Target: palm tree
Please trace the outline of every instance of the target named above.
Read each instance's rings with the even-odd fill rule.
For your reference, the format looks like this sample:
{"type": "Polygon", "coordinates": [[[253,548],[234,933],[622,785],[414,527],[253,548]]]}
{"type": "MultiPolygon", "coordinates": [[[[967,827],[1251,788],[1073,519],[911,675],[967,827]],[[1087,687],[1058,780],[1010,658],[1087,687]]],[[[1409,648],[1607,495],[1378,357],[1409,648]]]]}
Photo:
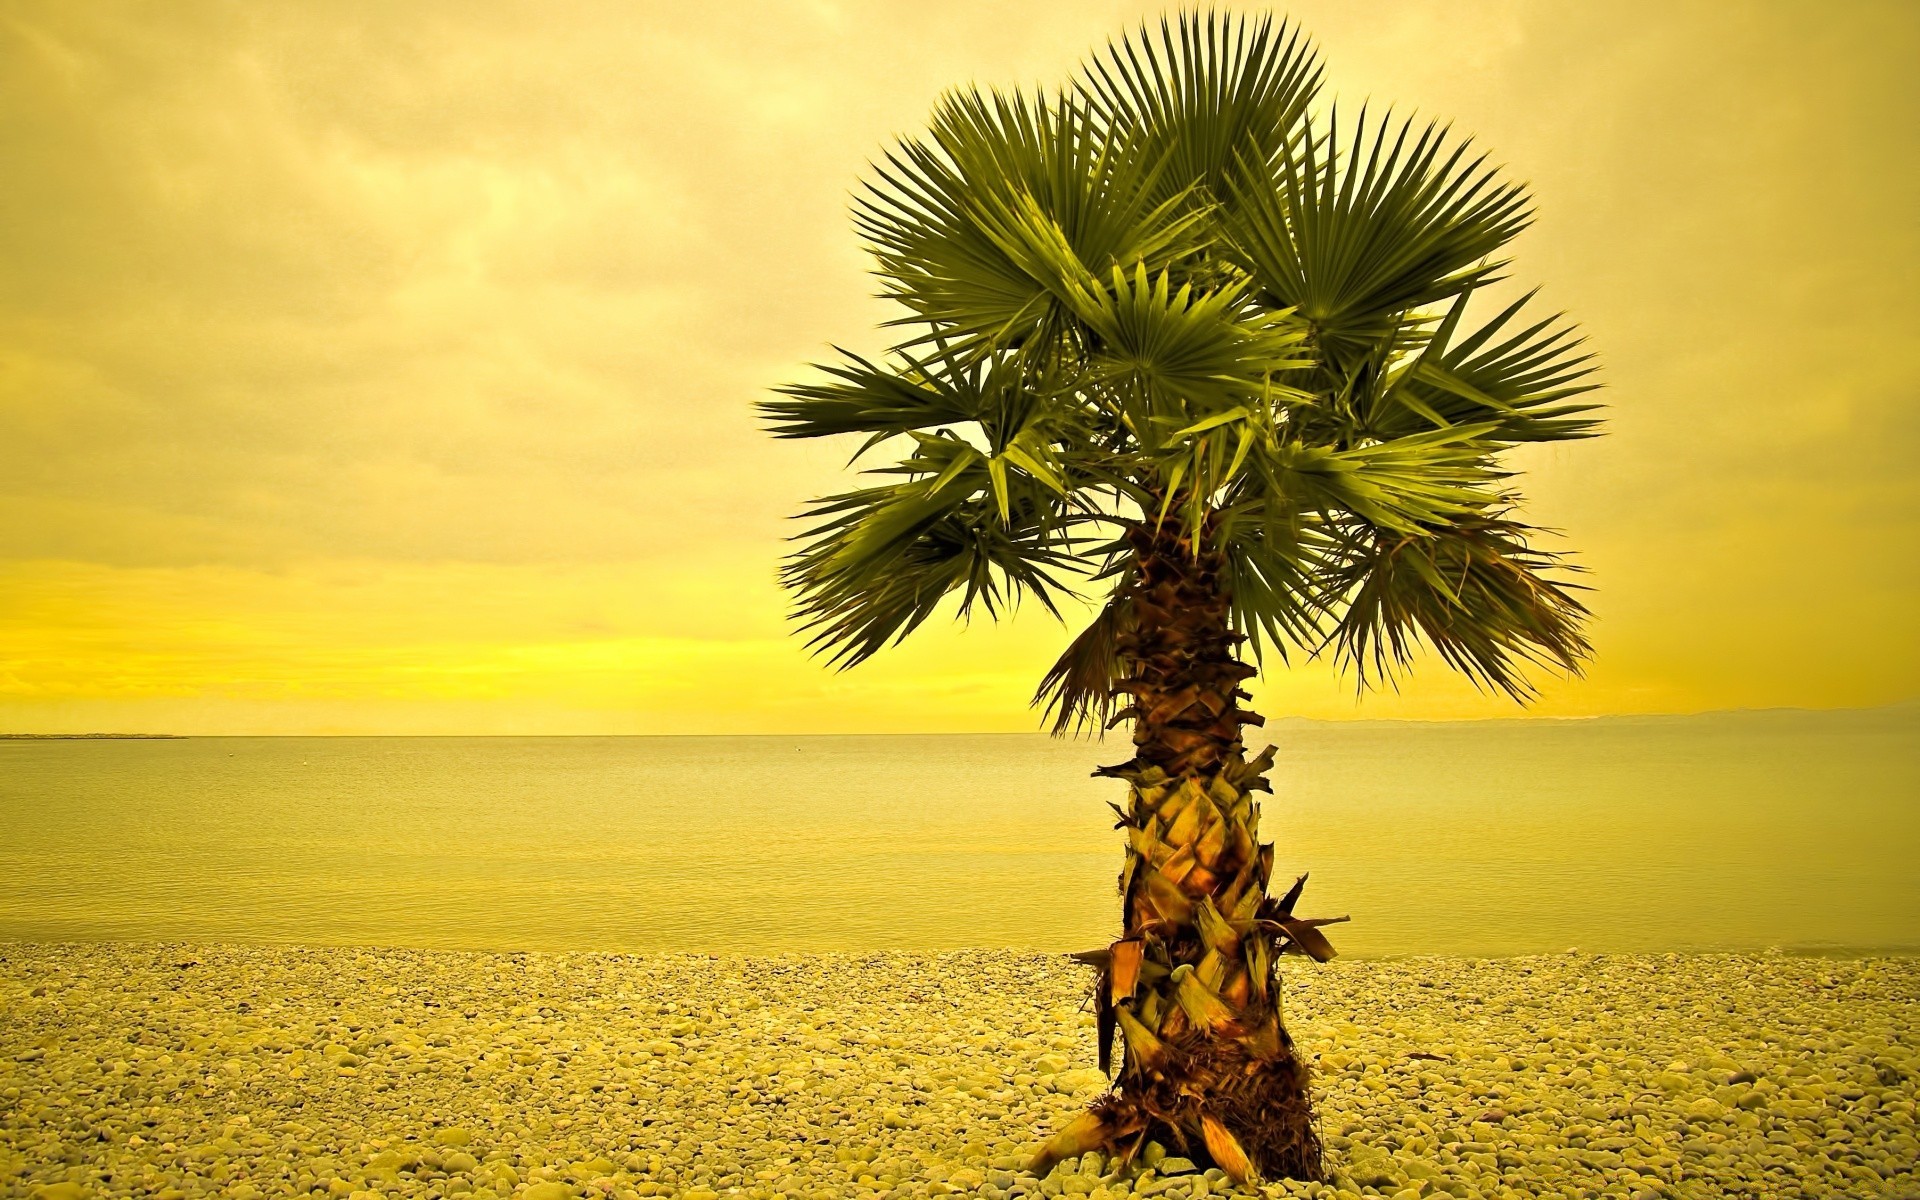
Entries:
{"type": "Polygon", "coordinates": [[[956,592],[958,612],[997,615],[1029,596],[1057,614],[1073,580],[1098,589],[1098,610],[1040,683],[1056,731],[1132,723],[1134,756],[1095,773],[1127,781],[1120,938],[1092,953],[1102,1069],[1117,1031],[1122,1048],[1115,1088],[1045,1144],[1032,1169],[1100,1147],[1125,1163],[1155,1138],[1238,1178],[1321,1175],[1305,1065],[1281,1021],[1276,955],[1332,956],[1319,922],[1294,913],[1305,877],[1273,896],[1274,846],[1260,841],[1257,804],[1274,752],[1246,757],[1241,727],[1261,724],[1242,686],[1262,659],[1326,653],[1365,687],[1393,681],[1427,649],[1483,686],[1526,699],[1528,663],[1575,672],[1587,654],[1580,604],[1556,554],[1537,548],[1500,455],[1515,444],[1590,436],[1589,362],[1563,321],[1525,316],[1526,298],[1470,322],[1468,300],[1502,273],[1501,249],[1530,222],[1529,200],[1444,128],[1386,116],[1312,116],[1321,70],[1298,30],[1264,20],[1188,15],[1108,45],[1058,94],[961,90],[942,97],[927,135],[895,146],[856,201],[856,217],[904,336],[880,362],[848,354],[761,408],[779,437],[863,436],[860,453],[889,452],[866,486],[817,500],[782,574],[816,650],[844,669],[908,635],[956,592]]]}

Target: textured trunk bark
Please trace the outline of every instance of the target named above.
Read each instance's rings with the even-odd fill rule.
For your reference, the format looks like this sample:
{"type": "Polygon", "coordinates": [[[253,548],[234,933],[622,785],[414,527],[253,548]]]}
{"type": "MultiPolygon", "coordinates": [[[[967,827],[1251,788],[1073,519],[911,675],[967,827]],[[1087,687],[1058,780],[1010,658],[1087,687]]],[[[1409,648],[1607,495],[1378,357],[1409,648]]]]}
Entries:
{"type": "Polygon", "coordinates": [[[1116,688],[1132,696],[1135,754],[1131,761],[1096,772],[1128,781],[1131,796],[1121,823],[1129,839],[1120,883],[1125,936],[1108,949],[1079,956],[1102,969],[1096,993],[1103,1069],[1114,1032],[1124,1045],[1116,1088],[1047,1143],[1032,1165],[1041,1174],[1059,1160],[1097,1147],[1128,1161],[1152,1139],[1244,1181],[1260,1177],[1322,1178],[1322,1153],[1311,1115],[1308,1072],[1283,1025],[1275,961],[1284,947],[1325,959],[1333,952],[1315,926],[1291,915],[1301,884],[1279,899],[1268,896],[1274,848],[1259,841],[1256,792],[1265,790],[1271,751],[1246,760],[1240,727],[1262,719],[1239,707],[1242,681],[1256,672],[1235,657],[1242,637],[1230,630],[1224,558],[1170,519],[1158,531],[1144,526],[1132,535],[1137,568],[1131,589],[1131,621],[1117,643],[1130,674],[1116,688]]]}

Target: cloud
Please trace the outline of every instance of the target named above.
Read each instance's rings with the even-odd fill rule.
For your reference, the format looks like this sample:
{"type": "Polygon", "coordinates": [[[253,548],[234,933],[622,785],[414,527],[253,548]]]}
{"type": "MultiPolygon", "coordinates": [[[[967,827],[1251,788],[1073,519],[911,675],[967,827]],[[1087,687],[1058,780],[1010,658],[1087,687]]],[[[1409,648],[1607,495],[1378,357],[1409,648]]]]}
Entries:
{"type": "MultiPolygon", "coordinates": [[[[705,589],[697,606],[634,600],[616,626],[628,647],[715,643],[732,671],[802,681],[769,581],[790,511],[842,482],[843,448],[774,443],[755,428],[749,402],[839,344],[876,349],[884,316],[846,216],[848,196],[890,137],[914,132],[948,85],[1058,83],[1093,46],[1158,8],[1090,2],[1047,6],[548,4],[287,7],[10,5],[0,24],[0,555],[17,596],[66,594],[65,609],[0,606],[0,656],[41,695],[112,693],[116,657],[173,637],[194,648],[141,668],[163,694],[168,660],[194,695],[218,693],[219,639],[322,672],[296,645],[361,663],[383,720],[405,722],[405,673],[382,676],[373,661],[426,643],[382,640],[393,626],[430,628],[447,596],[492,590],[440,661],[502,664],[562,642],[581,590],[705,589]],[[265,634],[305,589],[336,614],[297,638],[265,634]],[[332,579],[342,570],[405,580],[361,604],[332,579]],[[60,620],[90,627],[91,649],[51,649],[60,620]],[[756,630],[761,659],[735,659],[731,630],[756,630]]],[[[1551,688],[1546,711],[1892,699],[1920,687],[1920,642],[1901,615],[1920,602],[1919,370],[1904,298],[1920,256],[1920,175],[1911,167],[1920,12],[1909,5],[1356,6],[1315,1],[1292,9],[1321,45],[1333,93],[1456,119],[1536,191],[1540,222],[1520,241],[1514,279],[1579,320],[1606,361],[1612,435],[1526,458],[1536,517],[1563,530],[1593,568],[1601,657],[1590,683],[1551,688]]],[[[1010,662],[994,687],[959,688],[985,634],[930,631],[912,652],[927,723],[1026,725],[1010,662]]],[[[521,710],[564,725],[563,672],[544,668],[457,711],[491,729],[521,710]]],[[[1363,711],[1405,715],[1507,712],[1435,678],[1363,711]]],[[[878,666],[814,682],[844,728],[886,718],[854,696],[901,685],[878,666]]],[[[1290,704],[1324,713],[1346,703],[1340,685],[1311,669],[1268,684],[1290,704]]],[[[296,710],[237,684],[228,719],[297,724],[296,710]]],[[[1053,629],[1026,622],[1011,636],[1041,668],[1053,629]]],[[[581,683],[613,712],[645,702],[581,683]]],[[[758,688],[761,714],[790,711],[758,688]]]]}

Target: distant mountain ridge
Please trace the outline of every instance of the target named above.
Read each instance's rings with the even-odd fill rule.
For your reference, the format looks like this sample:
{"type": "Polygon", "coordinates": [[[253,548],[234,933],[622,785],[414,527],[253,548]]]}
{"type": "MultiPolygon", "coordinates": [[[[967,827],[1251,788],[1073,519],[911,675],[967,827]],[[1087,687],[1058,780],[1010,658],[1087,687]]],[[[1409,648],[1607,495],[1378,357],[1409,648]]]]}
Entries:
{"type": "Polygon", "coordinates": [[[186,738],[191,735],[144,733],[0,733],[0,740],[170,740],[186,738]]]}
{"type": "Polygon", "coordinates": [[[1375,724],[1452,725],[1480,725],[1510,723],[1547,724],[1569,724],[1603,722],[1629,724],[1747,720],[1885,718],[1920,717],[1920,698],[1912,698],[1883,705],[1827,708],[1783,707],[1713,709],[1687,713],[1608,713],[1572,716],[1519,714],[1501,717],[1453,718],[1362,717],[1331,719],[1320,717],[1282,716],[1269,718],[1268,726],[1296,723],[1323,725],[1375,724]]]}

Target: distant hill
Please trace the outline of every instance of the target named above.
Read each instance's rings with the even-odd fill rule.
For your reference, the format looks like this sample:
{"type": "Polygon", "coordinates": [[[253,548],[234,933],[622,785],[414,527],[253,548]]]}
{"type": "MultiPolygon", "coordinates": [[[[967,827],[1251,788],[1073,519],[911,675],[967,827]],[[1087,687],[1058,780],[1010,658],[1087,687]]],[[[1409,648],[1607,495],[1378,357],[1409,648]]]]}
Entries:
{"type": "Polygon", "coordinates": [[[141,733],[0,733],[0,740],[168,740],[184,738],[188,735],[141,733]]]}
{"type": "Polygon", "coordinates": [[[1618,726],[1717,725],[1781,722],[1829,722],[1833,723],[1920,720],[1920,697],[1884,705],[1850,708],[1809,708],[1787,707],[1721,709],[1687,713],[1628,713],[1573,716],[1538,716],[1522,712],[1511,716],[1474,718],[1346,718],[1334,720],[1294,716],[1268,717],[1268,729],[1291,725],[1464,725],[1530,724],[1541,725],[1598,724],[1618,726]]]}

